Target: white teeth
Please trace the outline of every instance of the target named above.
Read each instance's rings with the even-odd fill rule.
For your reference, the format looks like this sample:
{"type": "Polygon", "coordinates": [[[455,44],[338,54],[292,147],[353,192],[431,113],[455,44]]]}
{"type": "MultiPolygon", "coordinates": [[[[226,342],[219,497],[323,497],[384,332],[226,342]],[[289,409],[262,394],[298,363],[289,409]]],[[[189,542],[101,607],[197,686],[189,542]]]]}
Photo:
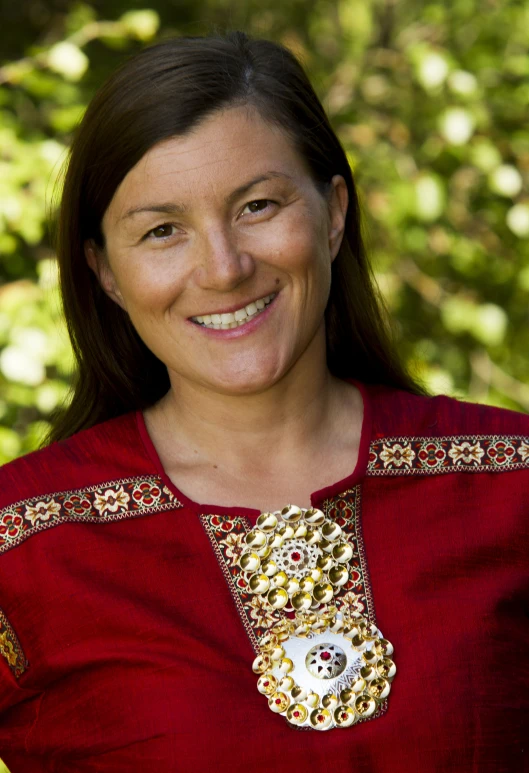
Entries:
{"type": "Polygon", "coordinates": [[[252,303],[245,307],[245,309],[247,316],[251,316],[255,314],[258,310],[256,303],[252,303]]]}
{"type": "Polygon", "coordinates": [[[268,303],[275,298],[276,294],[271,294],[249,304],[233,313],[214,314],[210,315],[198,316],[192,318],[195,322],[212,329],[231,329],[245,324],[249,318],[263,310],[268,303]]]}

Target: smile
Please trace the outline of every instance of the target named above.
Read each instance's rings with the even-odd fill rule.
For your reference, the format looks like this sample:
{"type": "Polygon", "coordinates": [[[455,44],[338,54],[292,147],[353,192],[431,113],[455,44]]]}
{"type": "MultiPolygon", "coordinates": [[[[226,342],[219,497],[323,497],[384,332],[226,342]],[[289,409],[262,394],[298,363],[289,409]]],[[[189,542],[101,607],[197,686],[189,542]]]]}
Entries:
{"type": "Polygon", "coordinates": [[[277,293],[266,296],[253,302],[242,308],[230,313],[225,313],[191,317],[192,321],[204,327],[215,329],[221,329],[225,330],[242,326],[265,309],[272,301],[276,297],[277,293]]]}

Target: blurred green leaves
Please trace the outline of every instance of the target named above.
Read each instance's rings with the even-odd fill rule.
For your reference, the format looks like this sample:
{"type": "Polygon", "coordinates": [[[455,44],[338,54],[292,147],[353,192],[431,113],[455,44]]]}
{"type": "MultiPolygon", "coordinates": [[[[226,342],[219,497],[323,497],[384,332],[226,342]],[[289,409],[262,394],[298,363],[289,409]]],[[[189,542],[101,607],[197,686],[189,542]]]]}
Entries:
{"type": "Polygon", "coordinates": [[[48,225],[60,190],[60,171],[76,126],[93,92],[116,65],[146,44],[176,34],[205,34],[216,29],[238,28],[283,42],[302,58],[342,140],[356,176],[365,215],[367,236],[379,283],[396,321],[402,355],[430,389],[529,411],[529,123],[529,54],[528,50],[529,0],[454,0],[449,4],[428,0],[325,0],[258,3],[254,0],[239,5],[211,0],[185,0],[177,6],[153,0],[141,10],[122,0],[107,0],[102,18],[99,4],[66,1],[39,14],[36,1],[25,4],[13,4],[2,24],[9,56],[0,66],[0,448],[0,462],[34,448],[46,427],[51,413],[68,395],[72,359],[58,304],[52,240],[48,225]]]}

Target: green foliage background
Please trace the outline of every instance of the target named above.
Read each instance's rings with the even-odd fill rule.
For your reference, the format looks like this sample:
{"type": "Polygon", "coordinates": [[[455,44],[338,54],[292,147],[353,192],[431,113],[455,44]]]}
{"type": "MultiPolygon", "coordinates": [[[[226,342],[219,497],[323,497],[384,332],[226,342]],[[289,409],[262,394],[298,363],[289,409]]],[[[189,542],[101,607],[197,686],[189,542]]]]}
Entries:
{"type": "Polygon", "coordinates": [[[72,359],[59,308],[53,247],[48,224],[60,185],[60,169],[77,122],[95,89],[122,59],[154,41],[176,35],[204,34],[217,29],[238,28],[283,42],[300,55],[349,154],[364,205],[368,241],[380,285],[396,322],[403,355],[432,392],[442,392],[529,412],[529,197],[527,185],[529,174],[529,0],[300,0],[235,3],[231,0],[96,0],[87,3],[68,0],[5,0],[0,6],[2,25],[0,85],[0,464],[36,447],[48,425],[50,413],[67,398],[72,359]]]}

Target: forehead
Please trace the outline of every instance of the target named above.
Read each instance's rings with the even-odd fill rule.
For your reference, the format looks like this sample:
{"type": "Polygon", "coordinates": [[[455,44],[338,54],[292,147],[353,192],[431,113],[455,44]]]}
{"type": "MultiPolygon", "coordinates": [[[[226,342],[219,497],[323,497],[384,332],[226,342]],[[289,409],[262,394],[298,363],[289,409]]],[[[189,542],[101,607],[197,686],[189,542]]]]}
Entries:
{"type": "Polygon", "coordinates": [[[244,181],[265,173],[272,169],[290,176],[307,174],[306,165],[290,139],[282,129],[263,120],[254,109],[244,106],[230,108],[209,117],[184,136],[171,138],[152,147],[128,173],[117,190],[107,213],[119,217],[122,209],[147,198],[159,195],[165,199],[173,194],[180,200],[183,196],[196,199],[237,188],[244,181]]]}

